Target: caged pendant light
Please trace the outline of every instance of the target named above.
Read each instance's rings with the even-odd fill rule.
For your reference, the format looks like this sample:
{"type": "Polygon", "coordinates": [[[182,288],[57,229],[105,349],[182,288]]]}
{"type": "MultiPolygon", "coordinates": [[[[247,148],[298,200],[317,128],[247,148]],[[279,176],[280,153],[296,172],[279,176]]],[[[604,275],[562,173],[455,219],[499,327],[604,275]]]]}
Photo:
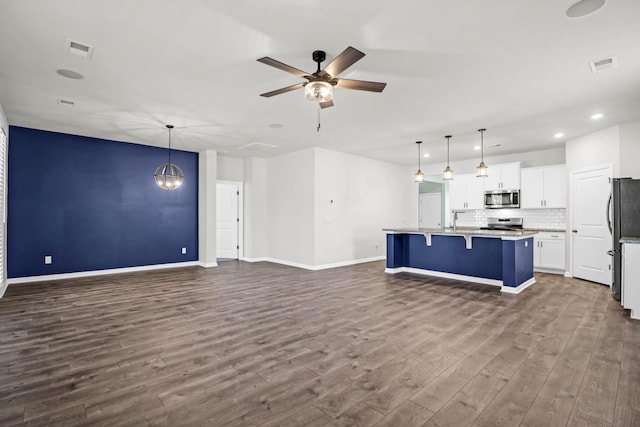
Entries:
{"type": "Polygon", "coordinates": [[[415,141],[418,146],[418,170],[415,174],[415,181],[416,183],[420,183],[424,181],[424,173],[421,171],[420,166],[421,155],[420,154],[420,145],[423,141],[415,141]]]}
{"type": "Polygon", "coordinates": [[[449,163],[449,148],[451,135],[444,136],[447,140],[447,165],[443,172],[443,179],[446,180],[453,180],[453,175],[454,171],[450,168],[449,163]]]}
{"type": "Polygon", "coordinates": [[[172,125],[165,125],[169,132],[168,161],[169,162],[158,167],[154,174],[155,181],[158,186],[166,190],[173,190],[181,186],[184,180],[184,174],[181,168],[171,162],[171,131],[174,126],[172,125]]]}
{"type": "Polygon", "coordinates": [[[484,178],[488,177],[488,166],[484,163],[483,158],[483,133],[487,130],[484,128],[477,130],[480,132],[481,136],[481,162],[477,167],[477,177],[484,178]]]}

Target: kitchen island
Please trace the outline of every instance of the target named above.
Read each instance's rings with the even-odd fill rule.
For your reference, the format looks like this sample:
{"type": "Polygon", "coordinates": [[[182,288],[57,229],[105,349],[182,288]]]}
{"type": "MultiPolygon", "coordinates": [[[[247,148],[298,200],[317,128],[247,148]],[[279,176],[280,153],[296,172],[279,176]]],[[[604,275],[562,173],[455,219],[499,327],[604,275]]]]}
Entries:
{"type": "Polygon", "coordinates": [[[501,286],[501,291],[511,293],[519,293],[529,286],[535,283],[533,272],[533,236],[537,232],[519,230],[509,231],[468,228],[448,229],[403,228],[399,229],[383,229],[387,234],[387,262],[385,272],[390,273],[408,272],[449,278],[497,286],[501,286]]]}

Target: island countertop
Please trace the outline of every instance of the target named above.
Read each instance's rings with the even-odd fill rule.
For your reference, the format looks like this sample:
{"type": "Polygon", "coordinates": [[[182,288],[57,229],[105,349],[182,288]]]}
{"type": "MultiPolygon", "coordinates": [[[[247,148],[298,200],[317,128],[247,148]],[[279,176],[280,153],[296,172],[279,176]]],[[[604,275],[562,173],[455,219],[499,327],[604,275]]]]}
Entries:
{"type": "Polygon", "coordinates": [[[386,228],[382,230],[388,233],[403,234],[418,234],[441,235],[464,236],[492,237],[499,238],[507,237],[516,238],[522,238],[531,237],[539,232],[532,230],[488,230],[471,227],[458,227],[454,228],[386,228]]]}

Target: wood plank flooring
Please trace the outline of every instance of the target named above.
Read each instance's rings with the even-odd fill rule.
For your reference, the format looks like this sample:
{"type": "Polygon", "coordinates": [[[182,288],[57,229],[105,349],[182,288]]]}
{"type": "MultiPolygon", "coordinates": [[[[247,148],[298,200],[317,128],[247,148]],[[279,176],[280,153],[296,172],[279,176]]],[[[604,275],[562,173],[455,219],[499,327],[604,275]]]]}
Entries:
{"type": "Polygon", "coordinates": [[[383,261],[314,272],[273,264],[230,261],[210,270],[197,267],[10,286],[0,304],[0,426],[70,425],[389,426],[640,426],[640,321],[635,321],[612,299],[608,287],[556,275],[536,274],[537,283],[519,295],[502,294],[494,287],[408,274],[385,275],[383,261]]]}

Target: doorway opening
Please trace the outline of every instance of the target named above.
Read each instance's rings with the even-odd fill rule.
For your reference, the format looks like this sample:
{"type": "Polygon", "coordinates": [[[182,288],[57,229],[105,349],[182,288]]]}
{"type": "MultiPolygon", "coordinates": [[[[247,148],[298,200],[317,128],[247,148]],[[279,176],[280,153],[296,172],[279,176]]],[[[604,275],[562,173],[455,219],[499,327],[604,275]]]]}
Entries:
{"type": "Polygon", "coordinates": [[[431,178],[419,184],[418,215],[418,228],[441,228],[445,222],[446,203],[445,192],[445,184],[434,177],[432,182],[431,178]]]}

